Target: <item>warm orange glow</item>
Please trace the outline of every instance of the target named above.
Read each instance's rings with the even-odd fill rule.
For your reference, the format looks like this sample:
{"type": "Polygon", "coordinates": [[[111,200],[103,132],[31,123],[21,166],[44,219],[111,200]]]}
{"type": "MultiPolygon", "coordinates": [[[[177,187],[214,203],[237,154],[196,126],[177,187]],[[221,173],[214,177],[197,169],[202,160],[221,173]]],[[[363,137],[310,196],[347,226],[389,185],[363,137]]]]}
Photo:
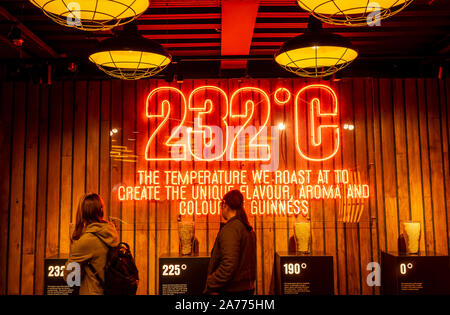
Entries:
{"type": "Polygon", "coordinates": [[[285,88],[281,87],[276,90],[274,94],[274,100],[276,104],[280,105],[284,105],[289,102],[291,98],[291,94],[289,90],[285,88]],[[280,98],[280,94],[284,94],[288,96],[284,98],[285,99],[280,98]]]}
{"type": "MultiPolygon", "coordinates": [[[[220,201],[227,192],[234,189],[240,190],[244,197],[244,206],[249,215],[260,216],[307,216],[315,200],[337,202],[340,206],[338,215],[348,222],[357,222],[363,210],[365,199],[369,198],[369,186],[361,182],[352,171],[344,169],[317,169],[317,164],[310,169],[268,169],[255,167],[243,168],[241,163],[231,163],[229,169],[224,170],[214,165],[203,163],[201,167],[192,163],[182,165],[173,163],[171,167],[162,162],[155,170],[138,169],[132,183],[121,183],[117,190],[117,201],[122,202],[173,202],[173,208],[180,216],[193,216],[220,215],[220,201]]],[[[273,141],[264,142],[262,130],[269,127],[278,129],[275,135],[279,135],[278,131],[283,128],[285,121],[272,121],[276,126],[269,126],[271,111],[269,94],[257,87],[243,87],[234,91],[229,99],[227,93],[217,86],[204,85],[193,89],[187,99],[179,88],[171,87],[158,87],[150,92],[146,101],[146,116],[152,129],[146,146],[145,159],[151,161],[215,161],[226,156],[229,161],[263,161],[271,156],[273,141]],[[235,155],[239,138],[246,136],[245,149],[259,150],[257,157],[247,153],[245,157],[235,155]],[[222,144],[210,157],[200,150],[217,146],[218,142],[222,144]],[[188,113],[192,113],[195,126],[187,128],[186,124],[188,113]],[[217,130],[222,130],[225,140],[216,142],[217,130]],[[248,127],[255,128],[251,133],[244,130],[248,127]]],[[[340,147],[340,130],[337,121],[339,110],[337,95],[331,87],[321,84],[313,84],[300,89],[294,98],[295,142],[296,150],[301,157],[312,162],[318,162],[333,158],[340,147]]],[[[274,103],[289,103],[291,91],[281,86],[274,95],[274,103]]]]}
{"type": "Polygon", "coordinates": [[[411,0],[376,0],[372,1],[362,0],[297,0],[300,7],[311,13],[317,18],[327,23],[333,24],[353,26],[365,26],[369,24],[368,22],[377,21],[387,18],[401,11],[413,1],[411,0]]]}
{"type": "Polygon", "coordinates": [[[337,105],[332,113],[321,113],[321,104],[319,99],[315,98],[311,102],[310,118],[311,126],[311,138],[313,146],[320,146],[322,143],[322,134],[321,130],[325,128],[338,128],[338,124],[326,125],[321,125],[316,128],[315,123],[315,119],[321,117],[337,117],[337,105]]]}
{"type": "Polygon", "coordinates": [[[228,126],[227,122],[228,112],[228,98],[226,93],[218,87],[214,86],[202,86],[193,90],[189,96],[188,107],[190,111],[194,112],[194,124],[196,121],[200,123],[199,127],[200,130],[192,130],[191,132],[194,137],[197,132],[201,135],[203,143],[203,147],[210,147],[213,145],[213,141],[212,137],[208,143],[205,141],[208,135],[212,136],[213,132],[211,127],[203,124],[207,117],[210,116],[209,122],[213,118],[220,118],[219,124],[224,132],[224,137],[221,142],[225,145],[219,153],[210,158],[204,158],[202,154],[201,157],[193,148],[191,141],[192,139],[191,135],[188,136],[188,146],[194,159],[201,161],[212,161],[220,159],[226,153],[228,145],[228,126]],[[210,99],[205,100],[199,104],[194,103],[194,97],[201,92],[205,92],[209,90],[215,91],[224,97],[225,113],[221,118],[221,113],[215,113],[216,108],[210,99]]]}
{"type": "Polygon", "coordinates": [[[135,201],[160,200],[159,196],[160,192],[160,187],[156,186],[122,186],[124,185],[118,187],[118,199],[121,201],[135,201]]]}
{"type": "Polygon", "coordinates": [[[370,195],[369,189],[369,185],[365,184],[361,184],[361,177],[359,171],[352,171],[348,175],[348,184],[344,185],[340,185],[342,192],[342,197],[339,203],[338,218],[339,221],[347,223],[355,223],[359,222],[361,217],[364,210],[365,199],[368,199],[370,195]]]}
{"type": "Polygon", "coordinates": [[[137,51],[129,50],[107,50],[94,53],[89,56],[89,60],[97,65],[98,68],[110,76],[126,80],[136,80],[152,76],[158,73],[170,64],[171,60],[171,57],[166,55],[154,52],[137,51]]]}
{"type": "Polygon", "coordinates": [[[105,30],[130,22],[146,11],[149,5],[149,0],[75,0],[71,1],[59,0],[30,0],[33,4],[41,9],[46,15],[59,24],[80,29],[92,31],[105,30]]]}
{"type": "MultiPolygon", "coordinates": [[[[335,0],[331,1],[327,0],[299,0],[298,2],[300,6],[304,9],[308,11],[314,11],[317,13],[330,15],[359,14],[364,14],[375,11],[377,7],[373,5],[370,5],[371,1],[363,0],[335,0]]],[[[409,0],[378,0],[374,2],[381,8],[379,9],[384,9],[402,5],[409,0]]]]}
{"type": "Polygon", "coordinates": [[[246,210],[252,215],[281,216],[302,215],[307,216],[310,208],[310,200],[339,200],[339,218],[343,218],[349,222],[355,222],[361,215],[364,199],[369,198],[369,186],[361,183],[359,175],[357,179],[354,172],[345,169],[297,170],[277,170],[273,172],[265,170],[225,170],[191,169],[182,171],[178,170],[137,170],[138,182],[135,186],[120,185],[117,192],[118,200],[122,202],[133,201],[164,201],[177,202],[178,213],[183,216],[220,215],[220,201],[227,192],[233,189],[238,189],[243,193],[246,210]]]}
{"type": "Polygon", "coordinates": [[[164,67],[168,65],[172,60],[166,56],[160,54],[148,52],[138,51],[123,51],[117,50],[115,51],[104,51],[95,53],[90,55],[89,59],[94,63],[103,67],[115,68],[119,69],[130,70],[139,70],[151,68],[164,67]]]}
{"type": "Polygon", "coordinates": [[[261,89],[254,87],[244,87],[235,91],[232,95],[230,101],[230,118],[248,118],[236,134],[231,144],[230,151],[230,160],[241,161],[270,161],[271,149],[270,144],[259,144],[258,138],[262,131],[267,128],[270,116],[270,108],[271,108],[269,96],[261,89]],[[251,92],[260,94],[264,100],[257,104],[261,108],[266,107],[267,114],[266,112],[265,120],[256,133],[249,141],[249,152],[252,147],[255,152],[261,152],[261,150],[255,150],[258,149],[264,148],[267,153],[261,157],[252,158],[254,157],[235,157],[235,150],[236,142],[238,138],[249,124],[251,120],[256,118],[254,114],[256,106],[253,100],[246,100],[244,108],[245,108],[244,113],[234,113],[239,107],[239,95],[244,92],[251,92]]]}
{"type": "Polygon", "coordinates": [[[348,64],[357,58],[358,54],[355,50],[347,47],[331,46],[315,46],[313,47],[302,47],[281,53],[275,58],[276,62],[282,66],[295,69],[310,69],[309,72],[314,73],[316,69],[319,69],[329,67],[334,67],[338,69],[340,65],[348,64]]]}
{"type": "MultiPolygon", "coordinates": [[[[296,131],[295,133],[297,152],[304,158],[311,161],[318,162],[328,160],[335,156],[339,149],[340,143],[340,130],[338,124],[321,124],[317,126],[315,122],[317,118],[332,117],[330,118],[337,117],[338,113],[338,102],[337,97],[333,89],[328,86],[320,84],[313,84],[301,89],[296,96],[295,101],[295,127],[296,131]],[[318,147],[323,145],[322,138],[322,130],[326,128],[333,128],[334,140],[334,147],[332,152],[319,158],[309,156],[302,150],[300,140],[299,132],[301,131],[300,126],[299,117],[300,110],[299,106],[305,105],[308,106],[308,110],[310,114],[310,130],[311,145],[318,147]],[[313,98],[309,103],[306,97],[306,92],[310,92],[315,89],[318,89],[332,96],[332,107],[333,109],[331,113],[321,113],[321,101],[317,98],[313,98]]],[[[328,141],[332,141],[333,139],[328,139],[328,141]]]]}
{"type": "Polygon", "coordinates": [[[181,143],[172,143],[174,138],[178,135],[181,128],[185,123],[187,111],[187,103],[183,93],[179,89],[172,87],[159,87],[150,92],[147,98],[146,105],[146,116],[150,119],[162,119],[155,130],[151,135],[148,141],[145,151],[145,159],[152,161],[170,161],[168,160],[180,161],[187,160],[187,152],[186,144],[181,143]],[[177,148],[182,151],[182,155],[179,157],[170,156],[170,150],[166,157],[160,158],[155,156],[165,155],[163,153],[164,148],[158,148],[158,153],[151,150],[153,143],[158,132],[166,125],[170,115],[172,114],[170,101],[164,100],[161,102],[156,101],[152,102],[153,98],[160,92],[174,92],[180,96],[182,101],[182,116],[180,124],[163,144],[168,148],[172,149],[177,148]],[[151,104],[155,106],[150,106],[151,104]]]}
{"type": "MultiPolygon", "coordinates": [[[[192,159],[196,161],[212,161],[221,160],[225,155],[228,161],[270,161],[272,148],[268,137],[262,133],[273,127],[283,130],[286,126],[285,122],[278,122],[278,126],[269,126],[271,111],[271,103],[268,95],[264,90],[254,87],[243,87],[233,92],[229,101],[226,92],[219,87],[207,85],[195,88],[190,94],[187,102],[182,90],[172,87],[160,87],[152,90],[147,98],[147,117],[157,121],[155,130],[153,131],[147,144],[145,155],[146,160],[173,161],[186,161],[192,159]],[[159,147],[158,151],[164,150],[165,154],[159,152],[157,158],[152,145],[156,136],[162,132],[163,128],[167,128],[169,120],[177,121],[177,125],[167,140],[161,144],[164,148],[159,147]],[[162,94],[172,92],[180,96],[181,106],[181,113],[172,112],[172,105],[167,96],[162,94]],[[223,113],[217,113],[218,108],[212,99],[202,93],[217,93],[222,100],[223,113]],[[188,111],[193,113],[195,128],[187,127],[184,133],[180,132],[185,124],[188,111]],[[213,134],[213,127],[221,128],[221,135],[213,134]],[[203,149],[216,149],[209,155],[205,155],[203,149]],[[221,148],[214,148],[219,143],[223,144],[221,148]],[[256,94],[259,101],[255,102],[253,98],[256,94]],[[231,126],[227,123],[228,118],[232,121],[231,126]],[[237,127],[232,133],[230,127],[237,127]],[[217,127],[211,120],[216,119],[217,127]],[[175,157],[170,155],[179,152],[175,157]],[[260,115],[263,122],[259,123],[260,115]],[[216,139],[220,135],[223,139],[216,139]],[[160,101],[155,97],[159,95],[160,101]],[[239,140],[245,142],[240,144],[239,140]]],[[[302,88],[295,97],[295,111],[294,115],[295,123],[296,147],[299,154],[304,158],[310,161],[319,162],[332,158],[337,153],[340,143],[339,126],[335,123],[322,123],[323,119],[334,121],[338,116],[338,105],[336,93],[329,87],[321,84],[314,84],[302,88]],[[333,130],[333,139],[325,139],[329,143],[334,140],[333,151],[321,153],[320,157],[311,153],[307,154],[307,149],[301,147],[300,135],[304,130],[299,118],[302,106],[307,106],[308,116],[303,118],[308,126],[310,135],[307,145],[315,148],[318,153],[324,146],[323,137],[327,130],[333,130]],[[323,99],[317,96],[310,100],[305,98],[310,91],[321,92],[327,97],[331,99],[332,112],[323,112],[323,99]]],[[[289,102],[291,92],[285,88],[278,88],[274,95],[275,102],[281,104],[289,102]],[[288,96],[281,100],[280,93],[284,93],[288,96]]]]}

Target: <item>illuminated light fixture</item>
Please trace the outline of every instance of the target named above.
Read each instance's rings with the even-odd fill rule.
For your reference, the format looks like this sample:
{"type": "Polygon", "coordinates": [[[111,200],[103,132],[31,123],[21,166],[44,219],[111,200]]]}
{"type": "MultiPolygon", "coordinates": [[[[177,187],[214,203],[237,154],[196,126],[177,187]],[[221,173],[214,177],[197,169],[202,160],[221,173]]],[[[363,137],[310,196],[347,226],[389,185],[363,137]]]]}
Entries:
{"type": "Polygon", "coordinates": [[[285,128],[286,128],[284,123],[283,122],[279,122],[277,126],[280,131],[285,130],[285,128]]]}
{"type": "Polygon", "coordinates": [[[152,40],[141,37],[137,32],[137,26],[133,25],[126,25],[124,30],[119,36],[102,41],[96,51],[90,55],[89,60],[97,65],[99,69],[111,76],[125,80],[135,80],[153,76],[166,68],[171,62],[171,55],[159,44],[152,40]]]}
{"type": "Polygon", "coordinates": [[[24,42],[22,34],[22,31],[17,27],[13,27],[8,36],[14,46],[18,47],[22,47],[24,42]]]}
{"type": "Polygon", "coordinates": [[[60,25],[66,26],[88,31],[93,31],[108,30],[120,25],[128,23],[134,20],[139,16],[146,11],[149,5],[149,0],[58,0],[30,0],[34,5],[38,7],[50,18],[60,25]]]}
{"type": "Polygon", "coordinates": [[[346,130],[350,130],[350,131],[354,130],[354,125],[352,124],[344,124],[343,128],[346,130]]]}
{"type": "Polygon", "coordinates": [[[114,136],[113,135],[118,133],[118,129],[117,128],[113,128],[110,132],[110,136],[114,136]]]}
{"type": "Polygon", "coordinates": [[[376,23],[383,19],[387,18],[401,11],[410,4],[414,0],[376,0],[372,1],[366,0],[298,0],[298,3],[301,8],[309,12],[317,18],[324,22],[331,24],[354,26],[367,26],[378,25],[376,23]]]}
{"type": "Polygon", "coordinates": [[[285,69],[299,76],[306,77],[319,78],[331,75],[344,68],[357,58],[358,54],[356,50],[353,49],[350,41],[343,37],[323,30],[321,22],[311,16],[310,18],[307,31],[302,35],[296,37],[285,42],[275,56],[275,61],[285,69]]]}

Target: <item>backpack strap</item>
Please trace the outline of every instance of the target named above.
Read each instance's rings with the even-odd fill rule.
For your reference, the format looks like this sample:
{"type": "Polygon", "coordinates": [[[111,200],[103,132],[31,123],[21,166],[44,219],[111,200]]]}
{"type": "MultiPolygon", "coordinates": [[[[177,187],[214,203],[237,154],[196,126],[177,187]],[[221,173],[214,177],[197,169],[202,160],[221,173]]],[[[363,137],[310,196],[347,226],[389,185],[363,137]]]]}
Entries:
{"type": "MultiPolygon", "coordinates": [[[[100,284],[101,287],[104,288],[104,283],[102,279],[100,277],[97,271],[94,267],[88,260],[86,265],[91,271],[94,275],[97,280],[100,284]]],[[[108,246],[96,233],[90,232],[86,232],[95,236],[104,244],[109,248],[109,244],[108,246]]]]}
{"type": "Polygon", "coordinates": [[[87,262],[86,267],[88,267],[94,275],[97,280],[100,284],[101,287],[104,288],[104,283],[102,279],[100,277],[98,273],[91,263],[89,262],[87,262]]]}

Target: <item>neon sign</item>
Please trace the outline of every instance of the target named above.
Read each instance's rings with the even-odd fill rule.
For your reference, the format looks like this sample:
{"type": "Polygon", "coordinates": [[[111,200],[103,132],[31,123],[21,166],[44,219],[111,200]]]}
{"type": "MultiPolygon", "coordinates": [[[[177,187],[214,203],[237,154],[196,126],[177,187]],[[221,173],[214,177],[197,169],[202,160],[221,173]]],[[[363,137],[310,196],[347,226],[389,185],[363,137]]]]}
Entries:
{"type": "MultiPolygon", "coordinates": [[[[171,161],[182,163],[186,161],[203,162],[228,161],[232,168],[235,161],[260,162],[260,169],[236,169],[224,170],[194,169],[182,171],[165,169],[157,170],[137,170],[138,184],[133,186],[123,185],[117,188],[118,201],[177,201],[179,215],[220,215],[220,199],[231,189],[239,189],[244,195],[248,212],[252,215],[308,215],[312,200],[344,200],[343,214],[355,199],[360,206],[369,196],[369,186],[352,180],[354,176],[350,171],[343,169],[314,169],[315,164],[334,158],[340,149],[339,105],[337,96],[332,88],[321,84],[313,84],[300,89],[295,95],[285,87],[279,87],[272,95],[258,87],[242,87],[235,90],[229,95],[220,87],[209,85],[196,87],[188,95],[176,87],[158,87],[151,91],[147,96],[145,117],[149,120],[149,136],[145,149],[146,161],[165,162],[171,161]],[[270,126],[272,101],[278,107],[292,105],[293,128],[289,130],[295,139],[295,151],[302,158],[312,163],[313,169],[291,170],[278,169],[278,159],[280,131],[276,126],[270,126]]],[[[360,218],[360,211],[353,216],[360,218]]]]}
{"type": "MultiPolygon", "coordinates": [[[[271,103],[269,95],[262,89],[254,87],[246,87],[240,88],[233,92],[229,98],[223,89],[215,86],[202,86],[193,90],[187,98],[182,91],[174,87],[159,87],[149,93],[146,103],[146,116],[154,126],[145,151],[145,158],[149,161],[203,161],[207,162],[224,160],[231,161],[269,161],[271,157],[271,145],[264,136],[267,132],[271,113],[271,103]],[[167,134],[171,135],[155,149],[154,143],[158,135],[162,136],[167,134]],[[187,128],[187,116],[188,112],[193,115],[194,127],[187,128]],[[172,131],[168,130],[170,120],[178,122],[172,131]],[[209,154],[205,154],[205,149],[209,149],[209,154]],[[246,153],[241,154],[244,148],[246,153]],[[208,124],[203,123],[208,120],[208,124]]],[[[297,152],[306,160],[318,162],[333,158],[339,150],[340,129],[337,123],[338,115],[338,101],[335,93],[330,87],[320,84],[305,86],[295,96],[294,126],[297,152]],[[332,130],[332,135],[325,140],[334,143],[333,151],[321,153],[324,146],[326,130],[332,130]],[[332,108],[330,112],[323,112],[323,98],[330,102],[332,108]],[[305,129],[301,127],[310,125],[310,137],[306,141],[302,141],[305,129]],[[310,153],[305,147],[312,146],[314,150],[310,153]],[[309,115],[302,115],[305,108],[309,115]]],[[[285,88],[278,88],[274,94],[274,103],[283,106],[291,100],[291,93],[285,88]]]]}
{"type": "Polygon", "coordinates": [[[321,120],[325,118],[329,118],[330,122],[334,119],[338,117],[338,103],[336,94],[330,87],[323,85],[310,85],[300,90],[295,99],[295,120],[296,144],[298,153],[304,158],[311,161],[318,162],[330,159],[335,156],[339,149],[339,144],[340,140],[339,133],[339,127],[336,123],[322,124],[316,124],[316,120],[321,120]],[[323,130],[328,128],[333,131],[334,141],[334,149],[329,153],[325,153],[322,157],[316,158],[311,157],[307,152],[307,150],[303,149],[301,143],[299,143],[300,121],[299,113],[302,106],[305,106],[305,99],[309,101],[307,94],[310,90],[315,90],[315,89],[319,90],[331,96],[331,101],[332,111],[329,113],[322,113],[321,104],[321,100],[316,97],[312,98],[310,102],[306,102],[306,106],[308,106],[309,115],[310,135],[311,143],[314,150],[321,150],[323,146],[322,137],[323,130]]]}

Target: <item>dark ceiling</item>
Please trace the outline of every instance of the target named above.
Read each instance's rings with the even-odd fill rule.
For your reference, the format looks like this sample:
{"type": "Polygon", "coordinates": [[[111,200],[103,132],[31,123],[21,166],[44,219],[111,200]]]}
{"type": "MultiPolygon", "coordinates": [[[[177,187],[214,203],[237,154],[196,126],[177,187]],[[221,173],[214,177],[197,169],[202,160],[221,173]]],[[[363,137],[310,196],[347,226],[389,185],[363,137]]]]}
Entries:
{"type": "MultiPolygon", "coordinates": [[[[272,58],[283,42],[304,32],[307,26],[309,14],[298,7],[295,0],[272,1],[260,0],[249,51],[246,55],[250,56],[246,69],[239,72],[226,72],[220,67],[223,22],[221,0],[175,1],[156,0],[151,2],[149,9],[136,21],[141,34],[160,43],[173,55],[176,62],[166,71],[165,75],[173,73],[189,77],[248,76],[253,77],[292,76],[277,66],[272,58]]],[[[347,27],[324,24],[324,27],[351,40],[361,56],[340,74],[347,76],[436,76],[441,66],[447,74],[450,54],[450,0],[415,0],[410,6],[400,13],[381,22],[381,26],[347,27]]],[[[69,60],[75,60],[79,66],[78,76],[91,75],[102,77],[101,73],[87,62],[88,55],[102,39],[113,36],[113,32],[86,32],[61,26],[52,21],[28,1],[18,0],[0,0],[0,59],[11,64],[19,60],[30,63],[47,61],[51,64],[63,64],[69,60]],[[9,39],[11,30],[14,25],[19,25],[27,31],[22,33],[25,40],[22,50],[15,47],[9,39]]]]}

